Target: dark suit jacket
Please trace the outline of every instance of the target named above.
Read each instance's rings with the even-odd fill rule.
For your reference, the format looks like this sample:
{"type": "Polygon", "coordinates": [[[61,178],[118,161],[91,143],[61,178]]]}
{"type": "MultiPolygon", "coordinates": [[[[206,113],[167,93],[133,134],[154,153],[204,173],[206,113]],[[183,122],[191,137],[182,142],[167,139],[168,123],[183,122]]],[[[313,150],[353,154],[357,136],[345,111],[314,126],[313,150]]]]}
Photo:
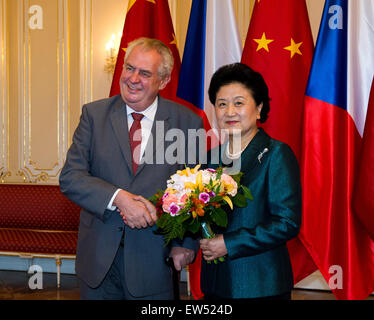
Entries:
{"type": "MultiPolygon", "coordinates": [[[[126,283],[131,294],[138,297],[156,294],[172,290],[171,272],[164,262],[164,258],[169,254],[170,248],[164,246],[163,237],[149,228],[138,230],[125,226],[119,212],[107,210],[107,206],[116,189],[120,188],[148,198],[159,190],[166,188],[166,182],[175,171],[183,168],[188,160],[170,165],[160,160],[173,142],[165,140],[163,135],[156,142],[156,120],[163,125],[165,134],[169,129],[178,128],[187,138],[187,129],[203,128],[202,119],[187,108],[159,97],[157,110],[152,130],[152,136],[148,142],[145,153],[153,157],[154,164],[140,164],[134,177],[132,171],[132,160],[129,141],[126,107],[120,95],[94,102],[83,106],[80,122],[75,132],[72,144],[68,152],[66,162],[60,176],[61,191],[69,198],[83,208],[81,212],[77,250],[76,267],[76,274],[91,287],[95,288],[101,283],[110,267],[117,251],[124,228],[124,250],[126,283]]],[[[193,249],[196,242],[186,240],[183,246],[193,249]]],[[[186,141],[180,141],[174,145],[185,149],[186,141]]]]}
{"type": "Polygon", "coordinates": [[[204,260],[202,264],[202,273],[201,277],[202,289],[205,294],[228,298],[252,298],[279,295],[290,291],[293,286],[293,276],[289,257],[286,242],[298,234],[301,222],[301,189],[298,163],[292,151],[288,145],[270,138],[261,128],[241,155],[242,184],[250,188],[253,195],[253,201],[248,201],[248,206],[244,208],[234,208],[233,212],[228,213],[229,220],[227,230],[222,230],[228,253],[225,262],[208,265],[204,260]],[[269,149],[259,157],[265,148],[269,149]]]}

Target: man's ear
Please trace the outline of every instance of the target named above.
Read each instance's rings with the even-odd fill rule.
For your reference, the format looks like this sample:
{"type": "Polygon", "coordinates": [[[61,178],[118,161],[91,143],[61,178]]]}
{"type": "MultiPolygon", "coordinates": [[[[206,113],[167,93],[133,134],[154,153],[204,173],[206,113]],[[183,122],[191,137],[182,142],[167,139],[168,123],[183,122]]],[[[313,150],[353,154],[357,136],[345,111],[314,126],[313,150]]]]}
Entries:
{"type": "Polygon", "coordinates": [[[161,90],[165,88],[168,83],[169,83],[171,79],[170,75],[165,77],[161,80],[159,88],[159,90],[161,90]]]}

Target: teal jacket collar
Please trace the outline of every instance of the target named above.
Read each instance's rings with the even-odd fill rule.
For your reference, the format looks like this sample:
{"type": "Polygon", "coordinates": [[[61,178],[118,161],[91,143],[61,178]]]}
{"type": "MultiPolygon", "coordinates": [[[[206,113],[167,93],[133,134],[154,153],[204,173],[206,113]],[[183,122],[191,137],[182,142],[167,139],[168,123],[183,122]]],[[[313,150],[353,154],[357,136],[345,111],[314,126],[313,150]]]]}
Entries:
{"type": "Polygon", "coordinates": [[[265,157],[267,152],[269,152],[271,139],[269,135],[260,127],[259,130],[256,134],[252,140],[243,152],[241,156],[241,162],[243,167],[244,164],[246,170],[251,170],[256,164],[261,163],[263,157],[265,157]]]}

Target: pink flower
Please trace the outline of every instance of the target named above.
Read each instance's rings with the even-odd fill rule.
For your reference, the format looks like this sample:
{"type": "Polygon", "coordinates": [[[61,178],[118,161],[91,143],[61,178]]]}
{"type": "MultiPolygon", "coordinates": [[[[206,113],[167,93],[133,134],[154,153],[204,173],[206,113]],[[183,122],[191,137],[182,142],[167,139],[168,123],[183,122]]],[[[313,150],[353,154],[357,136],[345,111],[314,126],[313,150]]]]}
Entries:
{"type": "Polygon", "coordinates": [[[202,192],[204,193],[200,193],[199,196],[199,200],[204,201],[202,202],[207,203],[210,199],[210,197],[208,193],[202,192]]]}
{"type": "Polygon", "coordinates": [[[178,197],[174,194],[170,193],[163,199],[163,203],[162,207],[165,212],[170,213],[170,207],[173,203],[174,204],[178,203],[178,197]]]}
{"type": "Polygon", "coordinates": [[[179,202],[181,205],[185,205],[188,199],[188,195],[186,194],[184,194],[180,197],[179,202]]]}
{"type": "Polygon", "coordinates": [[[210,197],[215,197],[216,194],[212,191],[209,191],[208,193],[210,197]]]}
{"type": "Polygon", "coordinates": [[[179,206],[174,203],[172,203],[169,208],[170,212],[170,215],[173,216],[177,215],[177,214],[180,210],[181,209],[180,206],[179,206]]]}
{"type": "Polygon", "coordinates": [[[223,188],[222,192],[223,191],[232,196],[235,196],[237,193],[237,188],[238,188],[237,184],[233,178],[230,175],[223,173],[220,180],[221,180],[223,188]]]}

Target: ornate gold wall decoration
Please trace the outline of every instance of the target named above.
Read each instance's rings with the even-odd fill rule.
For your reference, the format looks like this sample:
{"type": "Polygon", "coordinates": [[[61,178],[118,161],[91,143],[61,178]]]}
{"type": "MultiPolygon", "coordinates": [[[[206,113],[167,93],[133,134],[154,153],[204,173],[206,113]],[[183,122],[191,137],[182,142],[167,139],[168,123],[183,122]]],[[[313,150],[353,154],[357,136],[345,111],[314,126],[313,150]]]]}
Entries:
{"type": "Polygon", "coordinates": [[[7,15],[7,4],[6,0],[1,0],[0,3],[0,79],[1,77],[0,86],[0,181],[6,181],[4,180],[12,174],[8,170],[8,154],[9,156],[8,147],[9,147],[8,138],[9,134],[8,129],[9,128],[8,121],[9,108],[8,91],[9,84],[8,71],[8,48],[7,44],[8,40],[7,15]]]}
{"type": "Polygon", "coordinates": [[[92,0],[80,0],[80,106],[88,102],[92,101],[93,81],[92,75],[93,63],[93,50],[92,27],[92,0]]]}

